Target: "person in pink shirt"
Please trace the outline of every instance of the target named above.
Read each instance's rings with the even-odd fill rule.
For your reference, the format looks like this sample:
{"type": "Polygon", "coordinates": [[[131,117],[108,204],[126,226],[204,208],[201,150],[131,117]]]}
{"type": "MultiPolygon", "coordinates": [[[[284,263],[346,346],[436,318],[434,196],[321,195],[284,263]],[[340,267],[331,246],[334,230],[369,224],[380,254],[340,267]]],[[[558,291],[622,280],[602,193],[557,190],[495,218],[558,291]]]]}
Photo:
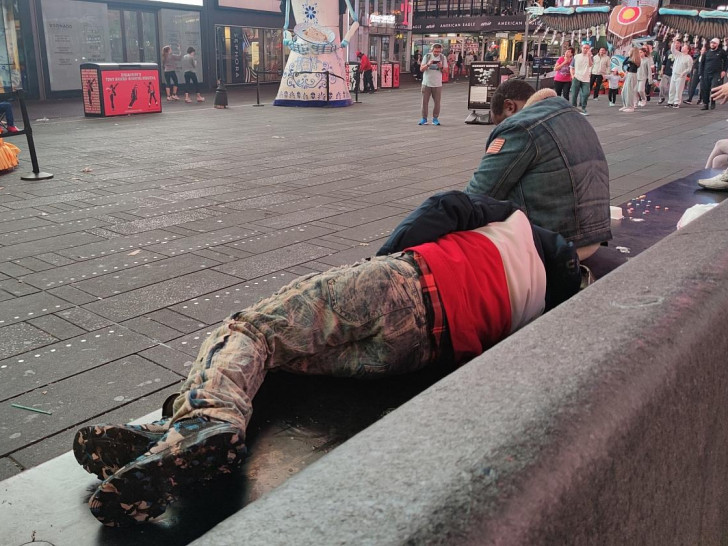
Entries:
{"type": "Polygon", "coordinates": [[[564,53],[564,55],[558,59],[555,65],[554,88],[558,96],[563,96],[568,102],[569,98],[572,79],[570,67],[573,59],[574,49],[569,47],[564,53]]]}

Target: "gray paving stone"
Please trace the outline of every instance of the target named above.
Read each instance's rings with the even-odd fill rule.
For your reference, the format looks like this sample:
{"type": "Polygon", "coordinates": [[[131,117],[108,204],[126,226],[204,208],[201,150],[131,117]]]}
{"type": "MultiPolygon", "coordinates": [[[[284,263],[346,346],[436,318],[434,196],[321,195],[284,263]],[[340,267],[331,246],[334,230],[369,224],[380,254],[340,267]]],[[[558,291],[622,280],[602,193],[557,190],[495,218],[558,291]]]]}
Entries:
{"type": "Polygon", "coordinates": [[[87,331],[97,330],[114,324],[112,321],[79,307],[73,307],[57,313],[60,317],[81,328],[87,331]]]}
{"type": "Polygon", "coordinates": [[[0,289],[6,291],[15,297],[19,297],[38,292],[38,289],[20,280],[12,279],[7,279],[9,280],[0,281],[0,289]]]}
{"type": "Polygon", "coordinates": [[[107,241],[103,241],[76,247],[58,252],[60,255],[76,260],[85,260],[125,251],[130,252],[140,247],[145,247],[177,239],[180,236],[161,230],[157,230],[145,233],[129,236],[121,236],[113,240],[107,241]]]}
{"type": "Polygon", "coordinates": [[[15,296],[3,290],[0,290],[0,301],[6,301],[6,300],[15,298],[15,296]]]}
{"type": "Polygon", "coordinates": [[[108,223],[94,218],[87,218],[61,224],[57,224],[18,231],[8,232],[0,235],[0,244],[8,246],[31,241],[35,241],[53,236],[59,236],[65,234],[75,233],[105,225],[108,223]]]}
{"type": "Polygon", "coordinates": [[[54,253],[46,253],[35,256],[36,258],[44,261],[54,266],[58,267],[75,263],[74,260],[68,258],[54,253]]]}
{"type": "Polygon", "coordinates": [[[153,217],[146,219],[112,225],[107,228],[112,231],[123,235],[127,235],[149,231],[157,229],[186,223],[201,219],[210,217],[211,213],[205,210],[194,210],[153,217]]]}
{"type": "MultiPolygon", "coordinates": [[[[153,341],[118,325],[91,332],[28,352],[23,353],[0,361],[0,399],[6,400],[103,365],[119,359],[125,358],[154,345],[153,341]]],[[[110,372],[112,368],[106,368],[106,373],[110,372]]]]}
{"type": "MultiPolygon", "coordinates": [[[[148,218],[201,209],[217,205],[216,201],[209,199],[192,199],[186,200],[179,194],[170,194],[164,201],[151,204],[144,205],[130,211],[132,214],[142,218],[148,218]]],[[[133,220],[136,218],[129,218],[133,220]]]]}
{"type": "Polygon", "coordinates": [[[46,262],[35,257],[30,257],[26,258],[22,258],[15,261],[15,263],[22,266],[37,272],[53,268],[53,265],[46,262]]]}
{"type": "Polygon", "coordinates": [[[293,244],[307,241],[330,233],[335,230],[332,228],[306,224],[272,232],[258,234],[230,243],[226,243],[226,246],[255,254],[265,252],[274,249],[281,248],[293,244]]]}
{"type": "MultiPolygon", "coordinates": [[[[386,238],[402,219],[404,215],[400,214],[400,216],[395,216],[375,222],[358,226],[354,228],[345,229],[336,231],[336,235],[344,240],[348,240],[357,241],[361,243],[370,243],[383,237],[386,238]]],[[[326,226],[325,222],[318,222],[313,225],[319,225],[326,226]]]]}
{"type": "MultiPolygon", "coordinates": [[[[47,216],[41,211],[28,207],[27,209],[15,210],[11,210],[4,206],[0,212],[0,223],[11,222],[18,222],[26,219],[47,216]]],[[[11,227],[9,225],[5,227],[11,227]]]]}
{"type": "Polygon", "coordinates": [[[182,378],[186,378],[193,363],[197,355],[196,351],[193,347],[181,346],[182,350],[174,348],[168,344],[160,344],[148,349],[140,352],[139,355],[178,374],[182,378]]]}
{"type": "Polygon", "coordinates": [[[191,296],[204,294],[239,282],[238,278],[212,270],[205,270],[161,282],[152,286],[138,289],[85,305],[84,309],[105,317],[115,322],[126,320],[178,303],[187,299],[191,296]]]}
{"type": "Polygon", "coordinates": [[[71,323],[56,315],[48,315],[28,320],[26,322],[60,340],[68,339],[86,333],[83,329],[71,323]]]}
{"type": "Polygon", "coordinates": [[[14,408],[0,414],[0,455],[8,455],[51,434],[59,428],[69,428],[88,420],[106,410],[124,405],[179,382],[179,375],[136,355],[132,355],[103,365],[66,379],[49,384],[11,399],[11,402],[52,412],[51,416],[14,408]],[[82,404],[76,403],[80,396],[84,399],[82,404]]]}
{"type": "Polygon", "coordinates": [[[233,313],[250,306],[262,299],[270,296],[282,287],[294,280],[297,276],[287,271],[279,271],[271,275],[255,278],[250,281],[180,303],[170,308],[182,314],[189,316],[206,325],[216,325],[233,313]]]}
{"type": "Polygon", "coordinates": [[[58,339],[26,322],[22,322],[0,328],[0,360],[58,341],[58,339]]]}
{"type": "Polygon", "coordinates": [[[82,305],[94,301],[98,298],[69,285],[66,285],[46,290],[46,292],[62,299],[76,306],[82,305]]]}
{"type": "Polygon", "coordinates": [[[68,303],[56,297],[46,293],[41,292],[16,298],[12,300],[4,302],[0,309],[0,326],[3,326],[22,321],[35,317],[53,313],[63,310],[69,307],[68,303]]]}
{"type": "Polygon", "coordinates": [[[69,201],[74,201],[94,198],[96,196],[92,192],[84,191],[77,192],[32,199],[24,199],[21,201],[14,201],[6,202],[5,206],[12,209],[21,209],[33,207],[41,207],[69,201]]]}
{"type": "Polygon", "coordinates": [[[121,269],[115,272],[83,281],[75,282],[74,286],[79,289],[101,298],[118,294],[191,273],[216,266],[219,262],[191,254],[187,254],[182,256],[151,261],[140,266],[121,269]]]}
{"type": "MultiPolygon", "coordinates": [[[[53,222],[49,221],[45,218],[35,216],[19,220],[0,222],[0,234],[19,232],[29,229],[43,227],[54,226],[53,222]]],[[[0,236],[0,244],[6,244],[2,238],[0,236]]]]}
{"type": "Polygon", "coordinates": [[[208,232],[225,229],[231,227],[237,227],[243,229],[250,227],[245,224],[267,216],[266,211],[254,210],[248,210],[231,212],[230,208],[222,209],[218,207],[214,207],[214,211],[219,212],[223,212],[223,214],[205,219],[187,223],[181,227],[201,232],[208,232]]]}
{"type": "Polygon", "coordinates": [[[147,316],[139,317],[120,323],[121,325],[145,336],[157,342],[165,342],[182,336],[181,332],[151,319],[147,316]]]}
{"type": "Polygon", "coordinates": [[[165,259],[165,256],[141,249],[137,249],[124,252],[118,252],[110,255],[81,262],[74,262],[69,265],[57,267],[52,270],[25,276],[22,280],[39,288],[48,289],[64,284],[81,283],[86,279],[92,279],[117,274],[121,271],[131,269],[165,259]]]}
{"type": "Polygon", "coordinates": [[[13,459],[9,457],[2,457],[0,460],[0,481],[4,480],[12,476],[19,474],[23,469],[23,467],[13,459]]]}
{"type": "Polygon", "coordinates": [[[79,232],[43,239],[36,241],[31,245],[24,243],[17,244],[4,247],[0,259],[7,260],[15,260],[26,257],[78,246],[100,241],[102,238],[83,232],[79,232]]]}
{"type": "Polygon", "coordinates": [[[224,245],[222,245],[194,251],[193,254],[214,260],[220,263],[224,263],[247,257],[251,255],[250,253],[244,252],[234,249],[229,248],[224,245]]]}
{"type": "Polygon", "coordinates": [[[170,256],[186,252],[196,251],[236,241],[259,234],[261,232],[250,226],[240,226],[211,231],[204,233],[178,239],[160,244],[151,245],[147,247],[148,250],[165,254],[170,256]]]}
{"type": "Polygon", "coordinates": [[[27,268],[21,266],[15,263],[9,262],[4,262],[0,261],[0,273],[1,273],[9,277],[17,278],[22,277],[27,274],[31,274],[34,272],[27,268]]]}
{"type": "Polygon", "coordinates": [[[189,333],[207,325],[188,316],[172,311],[170,308],[168,308],[150,313],[145,316],[168,327],[172,328],[182,333],[189,333]]]}
{"type": "Polygon", "coordinates": [[[152,393],[104,414],[103,417],[94,417],[86,421],[77,424],[68,429],[64,429],[24,448],[14,452],[11,458],[0,459],[0,464],[8,459],[11,463],[15,461],[24,468],[30,468],[69,451],[76,431],[81,427],[100,423],[127,423],[141,416],[146,415],[160,408],[166,398],[180,389],[178,383],[152,393]]]}
{"type": "Polygon", "coordinates": [[[214,269],[244,279],[254,279],[296,265],[325,256],[331,253],[331,249],[317,245],[312,245],[308,243],[296,243],[283,248],[261,253],[254,256],[218,266],[214,269]]]}

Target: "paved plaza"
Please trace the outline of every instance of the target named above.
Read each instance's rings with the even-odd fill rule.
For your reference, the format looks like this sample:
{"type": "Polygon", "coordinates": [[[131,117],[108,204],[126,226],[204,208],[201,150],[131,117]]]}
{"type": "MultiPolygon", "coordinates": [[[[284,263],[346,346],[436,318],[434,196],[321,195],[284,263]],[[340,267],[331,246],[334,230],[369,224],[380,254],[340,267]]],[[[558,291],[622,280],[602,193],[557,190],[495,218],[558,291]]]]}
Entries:
{"type": "MultiPolygon", "coordinates": [[[[80,100],[34,103],[29,106],[41,170],[55,174],[52,180],[28,182],[19,178],[31,170],[24,136],[11,140],[23,150],[19,169],[0,178],[0,480],[69,451],[74,431],[81,425],[97,422],[124,422],[151,412],[178,388],[204,337],[222,318],[268,294],[299,275],[371,256],[401,219],[433,192],[463,188],[479,161],[491,126],[466,125],[467,85],[460,81],[445,86],[440,127],[418,126],[420,92],[417,84],[360,96],[361,103],[344,109],[284,108],[270,106],[275,88],[262,88],[261,107],[255,107],[255,90],[230,90],[228,110],[214,110],[210,93],[205,104],[164,103],[164,113],[105,119],[83,118],[80,100]],[[47,414],[14,408],[11,403],[43,409],[47,414]]],[[[589,102],[590,121],[599,134],[609,162],[613,205],[701,169],[714,142],[726,135],[728,106],[704,113],[695,106],[677,110],[658,107],[656,99],[632,115],[618,112],[603,99],[589,102]]]]}

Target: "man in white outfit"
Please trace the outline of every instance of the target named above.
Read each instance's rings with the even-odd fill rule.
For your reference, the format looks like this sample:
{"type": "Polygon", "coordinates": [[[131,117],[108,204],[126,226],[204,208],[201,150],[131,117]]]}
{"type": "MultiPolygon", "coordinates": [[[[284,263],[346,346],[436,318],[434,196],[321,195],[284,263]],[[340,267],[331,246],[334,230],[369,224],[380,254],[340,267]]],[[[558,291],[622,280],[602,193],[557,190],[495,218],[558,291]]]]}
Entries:
{"type": "Polygon", "coordinates": [[[686,42],[680,49],[678,39],[680,35],[676,35],[675,39],[672,46],[672,53],[675,59],[673,64],[670,85],[668,104],[672,104],[674,108],[679,108],[681,103],[687,75],[691,72],[693,64],[692,56],[689,53],[689,46],[686,42]]]}

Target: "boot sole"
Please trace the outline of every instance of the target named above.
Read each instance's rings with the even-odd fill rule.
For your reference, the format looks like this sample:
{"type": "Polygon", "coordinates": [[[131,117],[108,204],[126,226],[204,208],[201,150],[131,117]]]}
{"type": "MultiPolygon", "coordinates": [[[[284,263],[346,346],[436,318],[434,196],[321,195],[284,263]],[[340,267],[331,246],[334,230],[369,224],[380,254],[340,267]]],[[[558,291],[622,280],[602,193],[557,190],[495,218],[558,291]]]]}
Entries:
{"type": "Polygon", "coordinates": [[[241,466],[246,452],[241,431],[233,425],[223,424],[219,426],[205,429],[157,452],[142,456],[125,466],[101,484],[89,501],[90,512],[104,525],[114,527],[124,527],[148,521],[163,514],[168,504],[175,501],[183,489],[201,481],[206,481],[232,472],[241,466]]]}
{"type": "Polygon", "coordinates": [[[147,452],[151,446],[162,438],[164,434],[137,430],[133,430],[115,425],[95,425],[82,428],[76,432],[73,443],[73,452],[78,463],[88,472],[95,475],[102,480],[106,479],[133,460],[147,452]]]}

